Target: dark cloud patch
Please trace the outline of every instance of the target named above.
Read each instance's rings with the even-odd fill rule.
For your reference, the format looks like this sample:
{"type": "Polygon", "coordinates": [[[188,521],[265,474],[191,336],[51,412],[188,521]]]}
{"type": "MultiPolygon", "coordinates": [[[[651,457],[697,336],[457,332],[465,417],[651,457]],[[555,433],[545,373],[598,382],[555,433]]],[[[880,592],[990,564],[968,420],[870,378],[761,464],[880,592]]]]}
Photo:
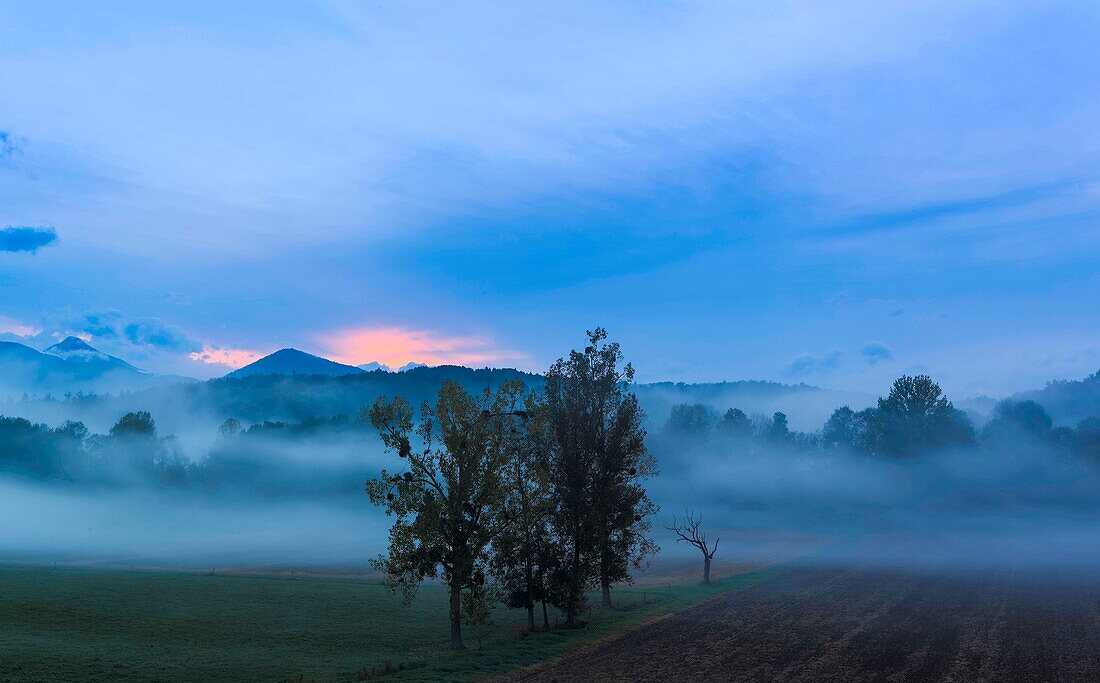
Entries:
{"type": "Polygon", "coordinates": [[[124,319],[123,313],[113,310],[106,311],[92,311],[65,322],[62,326],[66,332],[73,331],[86,334],[97,340],[114,340],[120,337],[118,329],[124,319]]]}
{"type": "Polygon", "coordinates": [[[9,158],[21,152],[21,147],[8,132],[0,130],[0,160],[9,158]]]}
{"type": "Polygon", "coordinates": [[[837,368],[840,364],[844,353],[840,349],[835,349],[822,356],[817,356],[805,355],[795,359],[790,365],[788,371],[792,375],[804,375],[812,373],[832,370],[837,368]]]}
{"type": "Polygon", "coordinates": [[[861,355],[872,365],[885,361],[891,360],[893,357],[892,351],[885,344],[875,341],[865,343],[860,351],[861,355]]]}
{"type": "Polygon", "coordinates": [[[23,226],[17,226],[0,229],[0,252],[35,252],[40,248],[45,247],[57,241],[57,235],[53,228],[28,227],[23,226]]]}
{"type": "Polygon", "coordinates": [[[123,330],[124,337],[132,344],[139,346],[151,346],[176,351],[196,351],[200,349],[200,345],[188,337],[182,329],[175,325],[153,318],[146,318],[133,320],[127,324],[123,330]]]}
{"type": "Polygon", "coordinates": [[[76,334],[87,335],[96,343],[106,343],[110,348],[122,352],[125,348],[144,347],[180,352],[198,351],[202,346],[190,337],[178,326],[156,318],[132,318],[117,310],[109,309],[87,311],[76,315],[70,315],[57,322],[56,327],[64,334],[76,334]]]}

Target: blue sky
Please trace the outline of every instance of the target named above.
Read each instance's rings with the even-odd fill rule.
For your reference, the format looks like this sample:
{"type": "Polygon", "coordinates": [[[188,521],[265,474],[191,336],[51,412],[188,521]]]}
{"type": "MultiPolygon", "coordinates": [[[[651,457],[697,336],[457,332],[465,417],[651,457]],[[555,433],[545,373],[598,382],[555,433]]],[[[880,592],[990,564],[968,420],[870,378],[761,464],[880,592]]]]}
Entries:
{"type": "Polygon", "coordinates": [[[446,3],[35,3],[7,9],[0,32],[0,234],[0,334],[38,346],[73,332],[148,369],[205,377],[286,345],[352,362],[421,360],[543,368],[599,323],[624,345],[642,380],[773,379],[876,392],[902,372],[931,372],[952,395],[1001,394],[1100,369],[1100,30],[1100,8],[1090,3],[919,2],[915,3],[446,3]]]}

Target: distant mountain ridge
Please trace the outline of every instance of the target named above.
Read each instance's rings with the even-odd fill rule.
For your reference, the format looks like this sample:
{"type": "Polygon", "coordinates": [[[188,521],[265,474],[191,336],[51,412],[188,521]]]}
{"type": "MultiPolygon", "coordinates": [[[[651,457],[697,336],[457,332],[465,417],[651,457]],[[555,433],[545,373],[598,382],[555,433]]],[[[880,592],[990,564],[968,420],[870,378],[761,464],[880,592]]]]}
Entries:
{"type": "Polygon", "coordinates": [[[257,375],[316,375],[339,376],[365,373],[363,369],[333,361],[292,348],[284,348],[225,375],[226,378],[239,378],[257,375]]]}
{"type": "Polygon", "coordinates": [[[390,372],[403,372],[420,367],[428,367],[425,363],[411,361],[400,366],[395,369],[388,365],[375,361],[356,366],[367,372],[377,371],[390,372]]]}
{"type": "MultiPolygon", "coordinates": [[[[353,395],[356,401],[371,400],[368,387],[378,386],[378,394],[403,395],[415,404],[431,397],[440,384],[447,379],[457,381],[469,390],[483,389],[470,381],[477,371],[459,366],[440,366],[432,368],[420,363],[409,363],[395,370],[376,361],[355,367],[291,348],[285,348],[225,375],[224,380],[236,380],[260,376],[286,377],[279,385],[279,393],[292,393],[297,399],[328,387],[316,400],[323,402],[328,400],[334,383],[323,378],[334,378],[349,396],[334,403],[341,411],[355,410],[348,400],[353,395]],[[386,375],[415,375],[408,378],[386,379],[386,375]],[[365,376],[378,375],[381,370],[382,376],[368,381],[365,376]],[[287,392],[288,384],[295,387],[294,392],[287,392]]],[[[662,423],[673,405],[680,403],[703,403],[721,412],[735,407],[750,413],[770,416],[778,410],[787,413],[794,426],[805,429],[818,428],[836,406],[847,404],[857,409],[873,403],[874,397],[853,392],[838,392],[804,384],[792,385],[763,381],[744,380],[740,381],[692,384],[668,382],[632,385],[632,390],[637,394],[651,421],[662,423]]],[[[495,373],[513,373],[533,389],[541,388],[543,379],[540,375],[499,368],[495,373]]],[[[300,416],[310,409],[294,400],[294,407],[276,413],[278,417],[300,416]]]]}
{"type": "Polygon", "coordinates": [[[88,393],[116,393],[124,391],[136,391],[167,383],[194,381],[189,378],[155,374],[144,371],[119,358],[103,353],[76,337],[68,338],[41,351],[16,342],[0,342],[0,396],[16,396],[24,394],[35,396],[83,392],[88,393]]]}
{"type": "Polygon", "coordinates": [[[137,372],[145,373],[124,360],[99,351],[84,341],[74,336],[69,336],[60,342],[44,349],[43,353],[59,357],[64,360],[92,364],[99,364],[104,367],[121,368],[127,368],[137,372]]]}
{"type": "Polygon", "coordinates": [[[375,361],[374,361],[357,366],[362,370],[368,372],[378,371],[389,372],[393,371],[389,366],[375,361]]]}
{"type": "MultiPolygon", "coordinates": [[[[221,419],[232,416],[248,420],[326,418],[342,412],[352,416],[379,396],[403,396],[414,405],[434,400],[442,381],[453,380],[474,393],[512,379],[521,379],[532,390],[540,390],[545,379],[541,375],[512,369],[477,369],[448,365],[429,367],[414,362],[395,370],[376,362],[356,367],[287,347],[218,378],[204,382],[146,372],[121,359],[106,354],[74,336],[40,351],[16,342],[0,342],[0,399],[14,399],[25,393],[32,397],[80,392],[117,395],[109,402],[133,409],[156,409],[162,416],[182,401],[221,419]]],[[[644,408],[650,429],[660,429],[674,404],[704,404],[721,413],[731,408],[769,417],[776,411],[785,412],[794,428],[809,431],[819,429],[834,409],[845,404],[857,410],[874,403],[876,395],[767,381],[744,380],[706,383],[661,382],[633,384],[632,389],[644,408]]],[[[1084,417],[1100,415],[1100,371],[1081,380],[1049,382],[1044,388],[1013,394],[1011,400],[1034,400],[1045,407],[1057,424],[1072,425],[1084,417]]],[[[1000,401],[984,397],[958,400],[956,404],[978,415],[987,414],[1000,401]]]]}
{"type": "Polygon", "coordinates": [[[224,378],[238,378],[256,375],[307,375],[340,376],[379,371],[390,373],[403,372],[420,367],[427,367],[424,363],[410,362],[395,369],[378,362],[372,362],[357,366],[351,366],[293,348],[283,348],[236,370],[227,373],[224,378]]]}

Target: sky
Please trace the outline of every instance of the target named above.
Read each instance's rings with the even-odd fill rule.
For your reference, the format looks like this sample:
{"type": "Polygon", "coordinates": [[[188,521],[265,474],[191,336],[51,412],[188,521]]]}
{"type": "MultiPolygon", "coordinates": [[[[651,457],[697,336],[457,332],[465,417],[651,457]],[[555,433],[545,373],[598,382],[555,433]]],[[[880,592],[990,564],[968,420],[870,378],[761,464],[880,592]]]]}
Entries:
{"type": "Polygon", "coordinates": [[[544,369],[600,324],[619,342],[641,381],[762,379],[882,393],[899,373],[929,372],[952,396],[1001,395],[1100,370],[1100,5],[1084,2],[932,2],[664,3],[40,2],[8,6],[0,23],[0,338],[41,348],[70,333],[152,371],[211,378],[287,345],[349,363],[450,363],[544,369]]]}

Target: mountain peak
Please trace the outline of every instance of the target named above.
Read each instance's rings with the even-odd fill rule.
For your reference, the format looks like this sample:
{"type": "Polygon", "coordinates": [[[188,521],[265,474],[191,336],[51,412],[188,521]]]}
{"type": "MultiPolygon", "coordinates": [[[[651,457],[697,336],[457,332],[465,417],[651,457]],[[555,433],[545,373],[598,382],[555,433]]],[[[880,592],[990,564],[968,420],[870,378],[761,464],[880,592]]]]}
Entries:
{"type": "Polygon", "coordinates": [[[389,366],[376,361],[373,361],[357,366],[361,369],[368,372],[379,370],[386,372],[393,372],[393,369],[389,366]]]}
{"type": "Polygon", "coordinates": [[[52,345],[44,350],[47,352],[57,351],[66,352],[98,352],[96,349],[80,338],[70,335],[60,342],[52,345]]]}
{"type": "Polygon", "coordinates": [[[125,369],[129,371],[143,372],[121,359],[104,353],[96,349],[80,338],[73,336],[69,336],[60,342],[44,349],[43,353],[68,361],[106,369],[125,369]]]}
{"type": "Polygon", "coordinates": [[[227,374],[227,378],[236,378],[254,375],[274,374],[289,375],[327,375],[334,376],[363,373],[363,369],[339,363],[292,348],[283,348],[252,363],[227,374]]]}

